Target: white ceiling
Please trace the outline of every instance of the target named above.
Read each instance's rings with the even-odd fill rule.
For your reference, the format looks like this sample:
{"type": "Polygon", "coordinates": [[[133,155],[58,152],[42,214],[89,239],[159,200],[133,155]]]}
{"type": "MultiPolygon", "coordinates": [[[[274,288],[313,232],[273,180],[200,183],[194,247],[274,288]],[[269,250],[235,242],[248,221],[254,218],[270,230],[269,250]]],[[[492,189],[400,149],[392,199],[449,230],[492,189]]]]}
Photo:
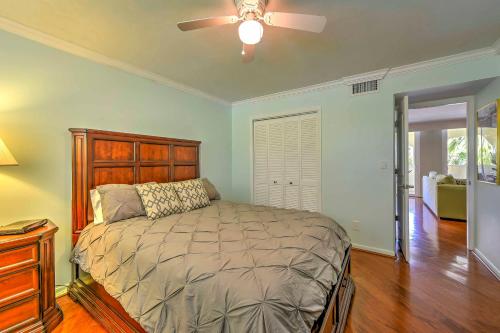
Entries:
{"type": "Polygon", "coordinates": [[[1,0],[0,16],[50,35],[229,101],[235,101],[334,80],[343,77],[389,67],[393,67],[490,46],[500,37],[500,0],[270,0],[269,10],[325,15],[328,19],[326,30],[319,35],[291,30],[266,27],[264,38],[257,48],[256,59],[252,64],[242,64],[240,54],[241,46],[237,34],[237,26],[225,26],[189,32],[180,32],[175,25],[179,21],[235,13],[232,0],[37,0],[1,0]]]}
{"type": "Polygon", "coordinates": [[[467,103],[459,103],[457,104],[452,104],[434,107],[411,109],[409,111],[409,115],[408,120],[410,124],[421,123],[456,120],[461,120],[466,119],[467,111],[467,103]]]}

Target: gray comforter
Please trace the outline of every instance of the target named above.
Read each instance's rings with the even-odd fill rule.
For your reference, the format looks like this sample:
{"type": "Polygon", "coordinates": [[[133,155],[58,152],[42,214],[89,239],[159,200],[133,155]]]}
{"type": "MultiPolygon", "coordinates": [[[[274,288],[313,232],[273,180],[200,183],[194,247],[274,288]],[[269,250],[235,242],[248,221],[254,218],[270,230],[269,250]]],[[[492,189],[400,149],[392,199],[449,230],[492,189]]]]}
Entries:
{"type": "Polygon", "coordinates": [[[350,241],[344,230],[333,220],[317,213],[215,201],[209,207],[152,221],[143,217],[126,220],[107,225],[90,225],[82,232],[71,259],[87,272],[121,303],[125,310],[149,332],[308,332],[325,307],[327,295],[337,280],[343,258],[350,241]]]}

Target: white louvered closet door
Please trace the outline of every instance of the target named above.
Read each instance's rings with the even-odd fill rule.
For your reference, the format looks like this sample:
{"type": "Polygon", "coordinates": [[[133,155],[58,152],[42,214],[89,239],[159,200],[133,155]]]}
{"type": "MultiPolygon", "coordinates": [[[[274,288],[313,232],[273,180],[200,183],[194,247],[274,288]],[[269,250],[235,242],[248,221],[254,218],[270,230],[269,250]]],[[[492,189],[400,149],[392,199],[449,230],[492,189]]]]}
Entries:
{"type": "Polygon", "coordinates": [[[256,204],[313,211],[321,211],[321,127],[319,114],[310,114],[269,120],[255,121],[254,127],[254,203],[256,204]]]}
{"type": "Polygon", "coordinates": [[[254,125],[254,193],[254,203],[258,205],[269,205],[268,164],[268,122],[255,122],[254,125]]]}
{"type": "Polygon", "coordinates": [[[300,209],[300,167],[299,122],[300,116],[296,116],[294,117],[290,117],[284,118],[284,143],[285,167],[284,172],[285,176],[284,181],[284,207],[290,209],[300,209]]]}
{"type": "Polygon", "coordinates": [[[284,208],[284,132],[284,125],[282,119],[277,120],[270,120],[268,129],[269,133],[268,156],[269,189],[269,205],[275,207],[284,208]]]}
{"type": "Polygon", "coordinates": [[[321,211],[321,128],[320,119],[317,114],[303,115],[300,120],[300,148],[301,154],[300,158],[301,162],[301,187],[300,191],[301,209],[311,211],[321,211]]]}

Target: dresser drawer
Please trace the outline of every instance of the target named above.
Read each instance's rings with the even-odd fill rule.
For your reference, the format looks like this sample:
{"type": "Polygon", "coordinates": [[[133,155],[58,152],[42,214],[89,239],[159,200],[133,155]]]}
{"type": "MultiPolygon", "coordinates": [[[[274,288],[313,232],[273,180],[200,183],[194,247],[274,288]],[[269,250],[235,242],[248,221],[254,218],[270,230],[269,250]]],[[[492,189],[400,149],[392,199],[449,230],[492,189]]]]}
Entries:
{"type": "Polygon", "coordinates": [[[38,297],[32,297],[32,298],[4,307],[0,308],[0,332],[16,332],[21,328],[25,326],[38,321],[40,317],[39,312],[39,304],[38,297]]]}
{"type": "Polygon", "coordinates": [[[39,288],[38,277],[38,267],[34,267],[3,276],[0,276],[0,307],[9,304],[37,293],[39,288]]]}
{"type": "Polygon", "coordinates": [[[20,268],[29,266],[35,264],[38,260],[38,249],[35,243],[32,245],[21,247],[16,249],[0,252],[0,275],[4,273],[16,270],[20,268]]]}

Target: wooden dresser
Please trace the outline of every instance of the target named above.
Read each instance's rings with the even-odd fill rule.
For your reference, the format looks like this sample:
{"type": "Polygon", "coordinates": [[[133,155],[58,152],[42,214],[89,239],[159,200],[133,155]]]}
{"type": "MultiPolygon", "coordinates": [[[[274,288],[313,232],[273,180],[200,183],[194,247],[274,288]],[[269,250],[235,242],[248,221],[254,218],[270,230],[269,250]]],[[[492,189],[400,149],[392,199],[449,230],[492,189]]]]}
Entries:
{"type": "Polygon", "coordinates": [[[54,235],[58,229],[50,220],[45,226],[28,233],[20,235],[0,236],[0,332],[38,332],[51,331],[62,319],[62,313],[56,302],[55,293],[54,246],[54,235]]]}

